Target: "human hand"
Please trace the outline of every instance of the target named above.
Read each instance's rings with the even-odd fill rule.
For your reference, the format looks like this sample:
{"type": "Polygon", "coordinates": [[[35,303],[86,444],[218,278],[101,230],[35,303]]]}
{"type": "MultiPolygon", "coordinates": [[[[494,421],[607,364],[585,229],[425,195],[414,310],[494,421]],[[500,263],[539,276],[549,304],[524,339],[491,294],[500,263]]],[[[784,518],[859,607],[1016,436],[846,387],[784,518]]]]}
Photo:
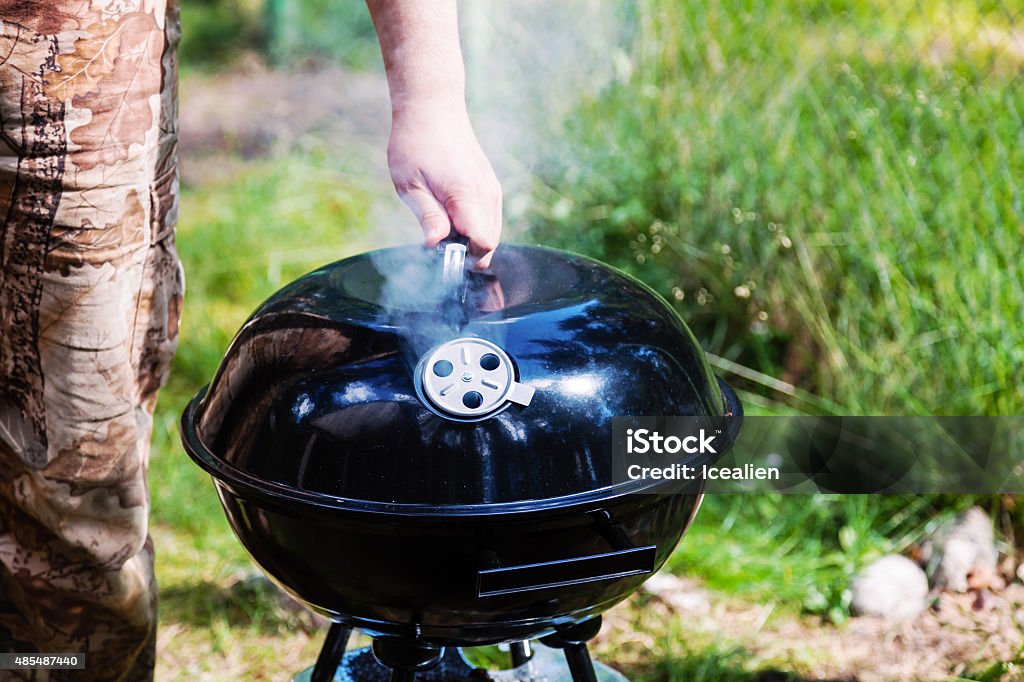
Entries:
{"type": "Polygon", "coordinates": [[[391,176],[397,192],[417,217],[423,230],[426,245],[433,248],[453,230],[469,239],[469,253],[474,258],[478,269],[486,269],[499,242],[502,225],[502,194],[499,182],[474,133],[465,106],[429,102],[394,111],[388,151],[388,160],[391,176]]]}

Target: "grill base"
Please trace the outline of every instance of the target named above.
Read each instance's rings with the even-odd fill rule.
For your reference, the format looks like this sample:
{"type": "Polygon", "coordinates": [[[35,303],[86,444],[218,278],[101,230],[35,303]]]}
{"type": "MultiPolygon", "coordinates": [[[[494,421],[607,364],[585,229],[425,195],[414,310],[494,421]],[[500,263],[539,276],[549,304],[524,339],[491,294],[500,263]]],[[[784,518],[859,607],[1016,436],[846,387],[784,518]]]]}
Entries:
{"type": "Polygon", "coordinates": [[[438,648],[411,643],[404,647],[394,641],[376,640],[373,647],[366,647],[344,653],[351,630],[339,624],[332,625],[316,665],[305,670],[293,677],[293,682],[628,682],[627,678],[607,665],[592,661],[585,643],[600,629],[600,618],[596,618],[540,640],[542,645],[533,649],[520,643],[511,645],[512,669],[491,671],[473,667],[457,647],[438,648]]]}
{"type": "MultiPolygon", "coordinates": [[[[539,646],[532,659],[524,665],[507,670],[489,671],[473,668],[463,657],[459,649],[449,649],[436,668],[417,675],[416,682],[541,682],[572,682],[572,677],[565,660],[559,651],[539,646]]],[[[369,647],[364,647],[351,652],[345,656],[333,677],[327,678],[332,682],[389,682],[391,673],[389,669],[376,662],[369,647]]],[[[625,676],[601,662],[593,661],[597,682],[629,682],[625,676]]],[[[292,682],[311,682],[314,668],[310,667],[294,677],[292,682]]]]}

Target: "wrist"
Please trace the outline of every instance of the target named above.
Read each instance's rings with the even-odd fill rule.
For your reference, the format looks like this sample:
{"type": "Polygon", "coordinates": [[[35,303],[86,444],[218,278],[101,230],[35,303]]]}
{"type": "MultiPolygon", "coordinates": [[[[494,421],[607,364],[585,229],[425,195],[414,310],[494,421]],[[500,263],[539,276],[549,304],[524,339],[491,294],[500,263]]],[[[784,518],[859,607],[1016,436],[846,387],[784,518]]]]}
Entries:
{"type": "Polygon", "coordinates": [[[415,96],[392,98],[392,119],[393,125],[399,125],[408,122],[421,122],[425,120],[437,120],[448,124],[455,123],[468,123],[469,119],[467,106],[464,98],[461,94],[455,95],[447,95],[435,93],[428,96],[415,96]]]}

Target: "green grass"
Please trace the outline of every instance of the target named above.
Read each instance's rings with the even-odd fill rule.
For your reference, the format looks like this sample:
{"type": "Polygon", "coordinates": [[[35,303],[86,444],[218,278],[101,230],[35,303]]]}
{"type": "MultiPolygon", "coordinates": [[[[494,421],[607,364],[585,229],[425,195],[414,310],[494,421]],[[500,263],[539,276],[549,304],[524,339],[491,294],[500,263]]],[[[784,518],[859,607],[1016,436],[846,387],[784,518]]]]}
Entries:
{"type": "MultiPolygon", "coordinates": [[[[640,3],[631,74],[582,105],[553,142],[549,168],[537,190],[538,238],[584,251],[629,269],[676,303],[708,350],[733,362],[797,385],[833,404],[799,405],[800,409],[865,414],[1015,414],[1024,409],[1024,277],[1020,260],[1024,202],[1024,90],[1018,81],[1024,53],[1015,17],[1000,3],[887,3],[861,0],[823,4],[729,2],[713,4],[650,0],[640,3]]],[[[772,399],[794,399],[765,387],[752,386],[772,399]]]]}

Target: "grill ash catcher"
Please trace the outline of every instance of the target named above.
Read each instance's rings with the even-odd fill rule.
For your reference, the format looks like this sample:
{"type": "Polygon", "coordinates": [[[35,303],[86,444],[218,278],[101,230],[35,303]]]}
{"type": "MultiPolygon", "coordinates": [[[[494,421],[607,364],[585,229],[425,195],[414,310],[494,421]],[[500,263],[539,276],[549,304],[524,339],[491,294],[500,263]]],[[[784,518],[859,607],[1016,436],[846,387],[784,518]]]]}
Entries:
{"type": "MultiPolygon", "coordinates": [[[[330,264],[287,285],[260,306],[235,336],[211,384],[194,397],[182,417],[182,441],[191,458],[211,475],[230,526],[256,563],[291,597],[333,621],[316,664],[295,680],[438,682],[456,680],[613,682],[623,676],[590,658],[586,643],[599,632],[601,614],[630,595],[664,563],[694,518],[704,491],[703,481],[622,481],[612,472],[612,417],[621,416],[731,417],[729,439],[738,431],[742,410],[734,392],[714,376],[698,343],[673,308],[643,284],[601,263],[569,253],[536,247],[503,245],[486,273],[465,269],[465,245],[447,241],[437,252],[409,246],[377,251],[330,264]],[[486,671],[468,665],[459,648],[508,643],[510,670],[486,671]],[[372,647],[345,653],[355,628],[372,637],[372,647]]],[[[710,464],[727,449],[728,444],[694,464],[710,464]]]]}

